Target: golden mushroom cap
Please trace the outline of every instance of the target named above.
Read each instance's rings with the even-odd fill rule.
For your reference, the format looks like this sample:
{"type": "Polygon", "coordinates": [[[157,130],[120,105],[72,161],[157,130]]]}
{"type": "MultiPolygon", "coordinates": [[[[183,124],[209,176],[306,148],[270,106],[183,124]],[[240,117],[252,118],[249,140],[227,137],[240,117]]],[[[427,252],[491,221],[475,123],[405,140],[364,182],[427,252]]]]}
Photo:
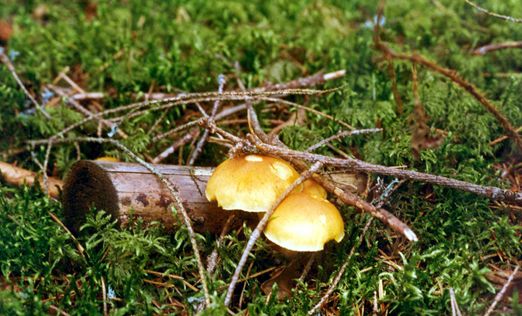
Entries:
{"type": "Polygon", "coordinates": [[[316,182],[313,180],[309,179],[303,182],[303,187],[302,192],[312,196],[318,197],[324,199],[326,199],[327,195],[327,191],[320,185],[316,182]]]}
{"type": "Polygon", "coordinates": [[[286,161],[273,157],[257,155],[247,155],[226,160],[217,167],[208,181],[206,189],[206,196],[209,201],[216,200],[219,206],[226,210],[242,210],[250,212],[267,212],[277,199],[299,176],[296,170],[286,161]]]}
{"type": "Polygon", "coordinates": [[[344,236],[344,223],[340,213],[336,207],[326,199],[300,192],[290,194],[277,208],[269,219],[264,232],[265,236],[271,241],[280,246],[290,250],[303,252],[308,251],[320,251],[324,249],[324,244],[331,240],[341,241],[344,236]]]}

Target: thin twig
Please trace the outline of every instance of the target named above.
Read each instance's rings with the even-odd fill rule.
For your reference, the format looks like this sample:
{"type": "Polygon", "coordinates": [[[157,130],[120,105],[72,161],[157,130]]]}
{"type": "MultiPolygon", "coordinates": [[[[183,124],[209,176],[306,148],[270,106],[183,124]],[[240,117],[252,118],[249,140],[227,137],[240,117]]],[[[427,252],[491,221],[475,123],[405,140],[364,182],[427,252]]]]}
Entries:
{"type": "Polygon", "coordinates": [[[240,274],[247,260],[249,255],[257,240],[261,235],[270,217],[274,211],[288,194],[296,187],[311,176],[322,167],[322,163],[316,162],[305,172],[301,174],[299,178],[294,181],[291,186],[286,189],[284,193],[280,195],[272,207],[264,215],[252,233],[243,252],[240,260],[237,265],[226,294],[224,305],[229,307],[233,293],[239,279],[240,274]]]}
{"type": "Polygon", "coordinates": [[[65,225],[54,213],[50,212],[48,212],[49,215],[54,222],[60,226],[73,241],[78,251],[78,252],[82,258],[86,259],[88,255],[85,251],[85,249],[74,235],[65,225]]]}
{"type": "Polygon", "coordinates": [[[212,275],[215,270],[216,269],[218,260],[219,260],[218,249],[228,231],[235,218],[235,214],[231,214],[228,218],[224,225],[216,243],[216,245],[214,249],[207,259],[207,272],[209,276],[213,276],[212,275]]]}
{"type": "Polygon", "coordinates": [[[14,66],[12,63],[2,50],[0,50],[0,61],[5,64],[8,69],[17,83],[20,87],[24,93],[31,101],[35,106],[37,110],[41,112],[47,119],[51,119],[51,117],[41,104],[39,104],[36,100],[29,92],[17,74],[14,66]]]}
{"type": "Polygon", "coordinates": [[[152,163],[156,164],[161,162],[161,161],[165,159],[172,154],[179,148],[187,144],[188,143],[200,133],[199,128],[193,128],[182,137],[176,140],[172,145],[167,148],[153,159],[152,163]]]}
{"type": "Polygon", "coordinates": [[[320,300],[306,315],[315,315],[319,309],[323,306],[335,289],[343,276],[346,269],[351,262],[351,260],[356,250],[362,242],[365,235],[372,222],[373,218],[370,217],[367,222],[360,235],[358,239],[351,249],[343,264],[337,273],[330,285],[326,293],[322,296],[320,300]]]}
{"type": "MultiPolygon", "coordinates": [[[[188,160],[187,165],[192,166],[201,153],[209,135],[209,130],[205,129],[198,142],[194,150],[190,156],[188,160]]],[[[218,77],[218,95],[221,95],[223,93],[223,89],[226,82],[225,76],[221,74],[218,77]]],[[[210,118],[212,121],[215,117],[219,108],[220,103],[219,99],[215,100],[211,113],[210,118]]]]}
{"type": "Polygon", "coordinates": [[[312,152],[317,149],[321,147],[334,140],[336,140],[345,137],[369,133],[374,133],[381,132],[383,128],[373,128],[369,129],[363,129],[348,131],[342,131],[334,135],[324,139],[306,149],[305,152],[312,152]]]}
{"type": "Polygon", "coordinates": [[[464,1],[478,10],[488,15],[515,23],[522,23],[522,19],[509,16],[503,15],[493,12],[490,11],[484,8],[469,0],[464,0],[464,1]]]}
{"type": "Polygon", "coordinates": [[[452,316],[462,316],[462,314],[459,308],[456,298],[455,293],[453,288],[450,288],[449,293],[450,291],[450,299],[452,312],[452,316]]]}
{"type": "Polygon", "coordinates": [[[522,41],[509,41],[507,42],[491,44],[480,47],[476,49],[471,53],[474,55],[484,55],[490,52],[507,49],[516,48],[522,48],[522,41]]]}
{"type": "Polygon", "coordinates": [[[489,316],[494,310],[496,306],[502,299],[506,292],[514,277],[517,273],[520,267],[517,265],[514,270],[510,275],[500,291],[499,291],[495,297],[493,302],[484,315],[485,316],[489,316]]]}
{"type": "Polygon", "coordinates": [[[107,296],[107,290],[104,277],[102,275],[101,279],[102,291],[103,309],[103,315],[106,316],[108,315],[107,296]]]}
{"type": "MultiPolygon", "coordinates": [[[[47,85],[48,88],[57,94],[67,103],[68,103],[81,113],[88,117],[92,116],[94,113],[87,109],[80,104],[74,99],[69,96],[64,92],[62,88],[52,85],[47,85]]],[[[116,128],[116,124],[110,121],[101,118],[96,119],[103,125],[112,129],[116,128]]],[[[126,133],[124,133],[121,129],[117,129],[117,133],[124,139],[128,137],[126,133]]]]}

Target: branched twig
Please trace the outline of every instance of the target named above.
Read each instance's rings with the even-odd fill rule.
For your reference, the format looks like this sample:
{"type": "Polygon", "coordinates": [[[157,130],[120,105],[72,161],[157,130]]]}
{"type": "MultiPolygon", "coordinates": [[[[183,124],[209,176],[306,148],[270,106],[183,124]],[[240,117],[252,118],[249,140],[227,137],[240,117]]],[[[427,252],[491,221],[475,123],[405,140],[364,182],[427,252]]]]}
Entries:
{"type": "Polygon", "coordinates": [[[482,94],[477,87],[464,79],[454,70],[447,68],[445,68],[433,62],[428,60],[422,56],[417,54],[410,54],[396,53],[379,40],[376,44],[377,48],[382,51],[385,55],[395,59],[405,60],[425,66],[429,69],[445,76],[469,93],[491,113],[500,123],[514,141],[519,149],[522,150],[522,139],[510,122],[497,108],[491,101],[482,94]]]}
{"type": "Polygon", "coordinates": [[[291,186],[286,189],[284,193],[280,195],[272,207],[264,215],[252,233],[243,252],[240,260],[237,265],[226,294],[224,305],[229,307],[234,290],[239,279],[240,274],[247,260],[249,255],[257,240],[261,235],[267,223],[269,218],[273,213],[274,211],[284,199],[291,191],[318,170],[322,167],[322,162],[316,162],[305,172],[301,174],[299,178],[293,182],[291,186]]]}
{"type": "MultiPolygon", "coordinates": [[[[337,187],[333,182],[318,174],[314,174],[314,179],[329,192],[334,194],[345,204],[354,206],[368,213],[377,218],[394,230],[401,234],[411,241],[417,241],[418,239],[415,233],[404,223],[392,214],[382,208],[373,206],[355,194],[337,187]]],[[[251,130],[255,133],[250,137],[251,143],[256,146],[258,150],[264,145],[274,141],[278,146],[271,146],[277,148],[283,151],[291,151],[283,143],[277,139],[270,140],[262,130],[256,114],[253,108],[249,108],[248,112],[251,130]]],[[[307,168],[306,164],[302,161],[307,159],[293,159],[297,158],[286,155],[285,158],[295,164],[298,169],[303,170],[307,168]]],[[[269,150],[264,152],[271,154],[275,153],[269,150]]],[[[312,155],[308,153],[301,153],[304,155],[312,155]]],[[[320,161],[311,159],[310,162],[320,161]]],[[[351,159],[347,157],[345,159],[351,159]]]]}
{"type": "Polygon", "coordinates": [[[20,87],[24,93],[31,101],[35,106],[37,110],[41,112],[47,119],[51,119],[51,117],[45,110],[42,105],[39,104],[36,100],[29,92],[17,74],[14,66],[12,63],[2,50],[0,50],[0,61],[5,64],[8,69],[17,83],[20,87]]]}
{"type": "Polygon", "coordinates": [[[469,0],[464,0],[464,1],[478,10],[488,15],[515,23],[522,23],[522,19],[509,16],[503,15],[493,12],[490,11],[484,8],[469,0]]]}
{"type": "Polygon", "coordinates": [[[501,290],[499,291],[495,297],[493,302],[484,315],[485,316],[489,316],[494,310],[496,306],[502,299],[506,292],[514,277],[517,273],[520,267],[517,265],[513,272],[511,274],[508,278],[506,282],[503,286],[501,290]]]}
{"type": "Polygon", "coordinates": [[[159,163],[170,155],[174,153],[177,149],[185,145],[191,141],[191,140],[199,135],[199,128],[193,128],[182,137],[176,140],[172,145],[167,148],[153,159],[151,162],[155,164],[159,163]]]}
{"type": "MultiPolygon", "coordinates": [[[[80,104],[73,98],[72,98],[65,93],[62,88],[52,85],[48,85],[48,88],[57,94],[67,103],[71,105],[78,111],[83,114],[87,117],[93,116],[93,113],[84,107],[80,104]]],[[[110,121],[101,118],[96,119],[103,125],[112,129],[116,128],[116,124],[110,121]]],[[[117,133],[124,139],[128,137],[121,129],[117,129],[117,133]]]]}
{"type": "Polygon", "coordinates": [[[487,197],[493,200],[514,202],[520,204],[522,203],[522,192],[515,192],[490,186],[483,186],[459,180],[410,170],[403,170],[385,166],[369,163],[353,158],[343,158],[345,159],[331,157],[310,153],[306,153],[289,149],[282,148],[253,140],[255,145],[261,152],[275,154],[287,159],[299,159],[312,162],[319,161],[330,167],[341,167],[364,172],[393,176],[398,178],[430,183],[457,189],[469,192],[487,197]]]}
{"type": "MultiPolygon", "coordinates": [[[[510,122],[497,108],[490,100],[483,95],[476,86],[462,78],[455,70],[443,67],[417,54],[411,54],[397,53],[380,40],[380,24],[375,22],[373,38],[375,48],[382,52],[386,60],[396,59],[409,61],[423,66],[448,78],[469,93],[491,113],[499,122],[516,144],[518,148],[522,151],[522,138],[516,131],[510,122]]],[[[379,21],[383,13],[385,2],[385,0],[380,0],[377,10],[377,21],[379,21]]],[[[468,3],[475,6],[470,0],[464,0],[468,3]]]]}

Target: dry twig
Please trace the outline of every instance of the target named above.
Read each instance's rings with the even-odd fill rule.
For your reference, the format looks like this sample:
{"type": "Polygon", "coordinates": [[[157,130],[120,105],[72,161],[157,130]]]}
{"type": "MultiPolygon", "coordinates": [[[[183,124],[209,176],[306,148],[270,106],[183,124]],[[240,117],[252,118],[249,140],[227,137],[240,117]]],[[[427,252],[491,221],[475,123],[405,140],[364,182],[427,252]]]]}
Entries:
{"type": "Polygon", "coordinates": [[[37,102],[36,100],[29,92],[17,74],[14,66],[7,56],[6,56],[1,47],[0,48],[0,61],[5,64],[5,65],[8,69],[17,83],[20,87],[24,93],[31,101],[35,106],[37,110],[41,112],[47,119],[51,119],[51,116],[45,110],[42,105],[37,102]]]}
{"type": "Polygon", "coordinates": [[[514,277],[517,273],[520,267],[517,265],[513,272],[510,275],[500,291],[499,291],[495,297],[493,302],[484,315],[485,316],[489,316],[494,310],[497,304],[501,301],[507,290],[514,277]]]}
{"type": "Polygon", "coordinates": [[[477,55],[484,55],[490,52],[507,49],[516,48],[522,48],[522,41],[509,41],[507,42],[499,43],[486,45],[478,48],[473,51],[472,54],[477,55]]]}
{"type": "Polygon", "coordinates": [[[515,23],[522,23],[522,19],[520,18],[515,18],[510,16],[498,14],[499,13],[492,12],[484,8],[469,0],[464,0],[464,1],[478,10],[488,15],[515,23]]]}

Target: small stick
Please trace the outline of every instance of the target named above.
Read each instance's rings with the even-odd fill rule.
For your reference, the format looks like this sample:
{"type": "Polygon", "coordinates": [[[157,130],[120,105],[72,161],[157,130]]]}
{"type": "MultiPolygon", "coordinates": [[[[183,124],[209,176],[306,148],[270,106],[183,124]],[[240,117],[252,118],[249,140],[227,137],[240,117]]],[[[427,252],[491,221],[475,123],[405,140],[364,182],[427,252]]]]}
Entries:
{"type": "Polygon", "coordinates": [[[306,152],[312,152],[317,149],[321,147],[334,140],[349,136],[370,133],[374,133],[381,132],[383,128],[374,128],[370,129],[363,129],[348,131],[342,131],[334,135],[329,137],[322,140],[316,144],[311,146],[304,151],[306,152]]]}
{"type": "Polygon", "coordinates": [[[461,312],[458,306],[457,299],[456,301],[455,293],[453,288],[450,288],[449,293],[450,291],[450,299],[452,312],[452,316],[462,316],[461,312]]]}
{"type": "Polygon", "coordinates": [[[234,273],[225,298],[224,305],[228,307],[231,301],[233,293],[239,279],[240,274],[247,260],[249,255],[257,240],[261,235],[267,223],[269,218],[275,210],[288,194],[296,187],[311,176],[314,173],[322,167],[322,162],[316,162],[305,172],[301,174],[299,178],[293,182],[291,186],[286,189],[284,193],[280,195],[272,207],[264,215],[252,233],[243,252],[240,260],[238,263],[234,273]]]}
{"type": "Polygon", "coordinates": [[[522,23],[522,19],[520,18],[516,18],[509,16],[503,15],[493,12],[490,11],[484,8],[469,0],[466,0],[464,1],[478,10],[488,15],[505,20],[516,23],[522,23]]]}
{"type": "Polygon", "coordinates": [[[158,155],[152,160],[152,163],[157,164],[159,163],[170,155],[174,153],[178,148],[187,144],[188,143],[200,133],[198,128],[192,128],[190,131],[181,138],[177,140],[170,146],[158,155]]]}
{"type": "MultiPolygon", "coordinates": [[[[209,134],[209,130],[205,129],[194,150],[190,156],[188,160],[187,165],[192,166],[202,151],[204,146],[207,141],[209,134]]],[[[218,77],[218,95],[221,95],[223,93],[223,89],[226,82],[226,79],[224,75],[220,74],[218,77]]],[[[210,118],[212,121],[215,117],[219,108],[220,100],[216,98],[211,113],[210,118]]]]}
{"type": "Polygon", "coordinates": [[[103,275],[101,278],[102,291],[103,307],[103,315],[106,316],[108,315],[107,296],[107,291],[105,281],[103,275]]]}
{"type": "Polygon", "coordinates": [[[228,232],[233,221],[235,217],[235,215],[231,214],[233,215],[230,215],[225,223],[218,239],[216,242],[216,246],[212,252],[208,257],[207,262],[207,272],[209,276],[213,276],[212,275],[214,271],[217,266],[217,262],[219,258],[218,253],[218,249],[225,236],[228,232]]]}
{"type": "Polygon", "coordinates": [[[519,268],[518,264],[511,274],[508,278],[506,282],[503,286],[501,290],[499,291],[495,297],[493,302],[484,315],[485,316],[489,316],[494,310],[497,304],[501,301],[507,290],[514,277],[517,273],[519,269],[519,268]]]}
{"type": "MultiPolygon", "coordinates": [[[[490,142],[489,143],[490,146],[492,146],[502,142],[507,139],[509,139],[509,136],[504,135],[490,142]]],[[[517,132],[522,132],[522,126],[516,129],[517,132]]]]}
{"type": "Polygon", "coordinates": [[[337,273],[335,277],[327,291],[322,297],[318,303],[306,314],[309,315],[315,315],[320,308],[321,308],[331,295],[337,286],[346,269],[351,262],[353,256],[356,248],[358,248],[362,241],[369,227],[372,222],[373,218],[370,217],[362,231],[356,243],[354,244],[345,260],[345,261],[337,273]]]}
{"type": "Polygon", "coordinates": [[[60,226],[73,241],[80,255],[85,259],[86,259],[87,254],[85,251],[85,249],[77,239],[72,233],[65,225],[54,213],[50,212],[48,212],[49,215],[54,222],[60,226]]]}
{"type": "Polygon", "coordinates": [[[486,45],[478,48],[473,51],[472,54],[475,55],[484,55],[490,52],[496,51],[499,50],[515,48],[522,48],[522,41],[508,41],[510,42],[499,43],[486,45]]]}
{"type": "Polygon", "coordinates": [[[29,92],[17,74],[14,66],[7,56],[5,54],[1,48],[0,53],[0,61],[5,64],[8,69],[17,83],[20,87],[24,93],[31,101],[35,106],[37,110],[41,112],[47,119],[51,119],[51,117],[45,109],[36,100],[29,92]]]}
{"type": "Polygon", "coordinates": [[[313,253],[309,258],[299,278],[300,281],[304,281],[304,280],[308,274],[316,258],[317,254],[318,253],[313,253]]]}

